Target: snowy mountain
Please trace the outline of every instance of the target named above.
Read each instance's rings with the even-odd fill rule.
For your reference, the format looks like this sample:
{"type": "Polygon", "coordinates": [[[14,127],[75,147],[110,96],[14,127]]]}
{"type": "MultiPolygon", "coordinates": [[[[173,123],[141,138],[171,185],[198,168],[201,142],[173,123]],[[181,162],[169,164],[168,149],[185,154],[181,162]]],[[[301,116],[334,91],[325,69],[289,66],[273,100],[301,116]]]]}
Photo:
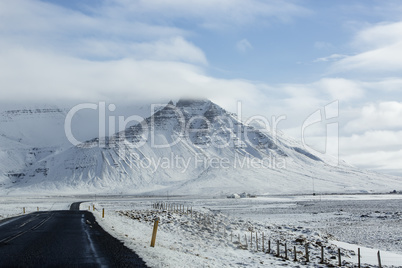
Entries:
{"type": "MultiPolygon", "coordinates": [[[[73,146],[66,136],[65,127],[65,123],[67,115],[75,105],[67,105],[60,107],[53,105],[40,104],[30,105],[0,103],[0,188],[4,189],[19,183],[20,179],[24,178],[27,170],[32,166],[48,156],[57,154],[73,146]]],[[[73,115],[71,122],[71,132],[77,140],[84,141],[99,136],[99,126],[98,119],[100,109],[83,109],[73,115]]],[[[119,107],[118,114],[125,115],[135,112],[144,116],[150,116],[149,112],[145,105],[139,105],[133,108],[129,106],[119,107]]]]}
{"type": "MultiPolygon", "coordinates": [[[[256,194],[331,192],[346,192],[389,191],[402,188],[402,183],[397,178],[359,170],[342,163],[337,166],[328,165],[329,161],[306,151],[301,144],[281,134],[242,123],[235,114],[230,113],[208,100],[181,100],[175,105],[171,102],[148,118],[105,139],[95,138],[67,149],[57,150],[45,150],[39,158],[32,148],[25,148],[20,140],[10,142],[8,146],[20,150],[25,150],[27,158],[15,157],[19,168],[13,167],[15,175],[8,175],[9,182],[3,175],[2,182],[4,191],[9,192],[32,191],[88,193],[133,193],[166,194],[195,194],[210,195],[249,192],[256,194]]],[[[12,135],[2,135],[0,139],[1,145],[6,144],[12,135]]],[[[7,164],[0,167],[0,171],[6,171],[7,164]]]]}

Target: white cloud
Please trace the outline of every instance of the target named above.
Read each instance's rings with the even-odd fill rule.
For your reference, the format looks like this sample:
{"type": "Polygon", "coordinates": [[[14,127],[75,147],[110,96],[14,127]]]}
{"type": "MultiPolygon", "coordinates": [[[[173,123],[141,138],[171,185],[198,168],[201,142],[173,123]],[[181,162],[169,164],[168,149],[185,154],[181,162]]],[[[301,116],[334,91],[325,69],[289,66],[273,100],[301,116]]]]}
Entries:
{"type": "MultiPolygon", "coordinates": [[[[0,2],[0,68],[5,71],[0,72],[0,98],[7,101],[70,99],[79,100],[147,98],[163,97],[176,98],[184,95],[208,97],[214,99],[226,100],[230,95],[232,100],[261,99],[258,84],[238,79],[219,79],[209,76],[204,73],[208,61],[203,51],[184,38],[190,34],[185,30],[170,26],[175,19],[190,18],[199,24],[247,25],[273,18],[285,21],[293,16],[304,15],[309,11],[291,3],[280,3],[276,1],[260,1],[254,0],[246,2],[240,0],[206,1],[130,1],[122,0],[106,1],[98,7],[86,13],[79,12],[49,3],[33,0],[16,0],[9,3],[0,2]]],[[[251,45],[246,39],[242,44],[248,49],[251,45]]]]}
{"type": "Polygon", "coordinates": [[[361,83],[363,84],[365,88],[377,91],[381,91],[390,93],[393,92],[399,92],[402,88],[402,78],[394,77],[392,78],[382,78],[382,79],[378,81],[365,82],[361,83]]]}
{"type": "Polygon", "coordinates": [[[397,43],[393,44],[383,47],[365,52],[352,56],[347,57],[339,61],[334,63],[331,69],[334,72],[344,72],[351,71],[368,72],[376,74],[393,73],[397,73],[402,71],[402,41],[397,43]]]}
{"type": "Polygon", "coordinates": [[[49,43],[60,45],[64,42],[70,44],[76,40],[81,40],[86,36],[90,36],[106,40],[115,39],[138,40],[184,35],[187,32],[178,28],[164,25],[152,24],[145,21],[128,19],[122,16],[118,17],[118,14],[114,14],[114,16],[103,14],[98,11],[91,15],[86,14],[61,7],[60,6],[35,0],[16,0],[8,2],[0,1],[0,33],[18,42],[29,41],[28,45],[31,46],[36,42],[41,45],[45,45],[49,43]]]}
{"type": "Polygon", "coordinates": [[[342,151],[344,155],[357,154],[365,152],[386,150],[391,151],[402,149],[402,142],[401,144],[402,136],[402,131],[378,130],[370,130],[360,134],[353,134],[350,136],[344,136],[340,138],[340,143],[342,151]]]}
{"type": "Polygon", "coordinates": [[[348,162],[348,163],[363,169],[370,169],[391,174],[402,176],[402,172],[400,168],[400,164],[402,157],[402,131],[376,130],[374,131],[367,131],[362,134],[354,134],[350,136],[340,137],[339,144],[341,153],[340,157],[348,162]]]}
{"type": "Polygon", "coordinates": [[[351,133],[360,132],[368,130],[393,130],[402,128],[402,102],[390,101],[388,102],[381,102],[374,104],[374,103],[366,105],[362,108],[360,112],[360,116],[349,122],[345,125],[345,131],[351,133]]]}
{"type": "Polygon", "coordinates": [[[372,75],[378,75],[394,73],[399,74],[402,70],[402,37],[400,33],[402,32],[402,22],[381,24],[370,27],[359,32],[356,35],[353,45],[356,49],[360,51],[358,54],[346,57],[334,63],[331,68],[331,72],[351,72],[349,71],[360,72],[365,74],[368,72],[372,75]]]}
{"type": "Polygon", "coordinates": [[[182,37],[173,37],[166,39],[162,39],[150,42],[136,42],[121,44],[121,42],[106,41],[100,40],[93,40],[87,39],[82,41],[75,51],[76,54],[82,55],[82,57],[107,58],[111,59],[132,58],[139,60],[177,61],[207,65],[207,58],[202,50],[182,37]]]}
{"type": "Polygon", "coordinates": [[[238,99],[245,100],[260,95],[258,86],[250,82],[239,80],[218,79],[205,75],[202,69],[194,65],[180,62],[125,59],[114,61],[97,62],[35,51],[20,49],[11,49],[0,52],[0,69],[4,70],[0,74],[1,88],[0,99],[4,101],[33,100],[59,100],[66,99],[82,101],[89,100],[109,100],[114,101],[146,99],[177,98],[183,96],[206,97],[218,100],[230,99],[234,102],[238,99]]]}
{"type": "Polygon", "coordinates": [[[238,51],[243,52],[243,53],[253,48],[253,47],[250,42],[246,39],[243,39],[241,40],[236,43],[236,47],[238,51]]]}
{"type": "Polygon", "coordinates": [[[338,54],[332,54],[332,55],[325,57],[318,58],[313,61],[314,62],[323,62],[334,61],[347,57],[346,55],[338,54]]]}
{"type": "Polygon", "coordinates": [[[348,101],[349,100],[359,98],[363,96],[364,92],[362,88],[358,83],[354,81],[341,78],[323,78],[314,84],[319,88],[320,91],[328,92],[332,100],[348,101]]]}
{"type": "Polygon", "coordinates": [[[361,50],[374,49],[381,48],[393,44],[398,43],[402,41],[402,36],[397,33],[402,33],[402,22],[398,22],[394,23],[381,23],[365,29],[357,33],[357,34],[352,44],[357,48],[361,50]]]}
{"type": "Polygon", "coordinates": [[[397,151],[377,151],[365,153],[348,155],[344,155],[343,158],[349,163],[355,166],[359,167],[363,169],[369,169],[374,170],[379,172],[383,172],[400,176],[402,176],[402,173],[400,167],[400,159],[402,159],[402,149],[397,151]]]}
{"type": "Polygon", "coordinates": [[[89,15],[40,1],[14,0],[9,3],[0,2],[0,50],[19,47],[37,51],[86,59],[105,60],[114,60],[127,57],[140,58],[147,56],[151,59],[164,60],[175,60],[196,63],[206,64],[207,61],[202,51],[194,45],[184,39],[188,32],[174,27],[155,25],[144,22],[127,20],[123,18],[115,19],[107,16],[89,15]]]}
{"type": "MultiPolygon", "coordinates": [[[[5,71],[0,72],[0,97],[2,101],[65,100],[88,101],[106,100],[113,101],[135,99],[178,98],[182,96],[207,97],[228,107],[240,100],[252,107],[256,104],[262,108],[267,102],[261,91],[266,85],[238,79],[218,79],[205,74],[205,66],[209,63],[203,51],[185,38],[192,33],[173,26],[175,19],[188,19],[199,25],[218,25],[219,27],[249,25],[271,20],[289,21],[294,16],[305,15],[310,12],[296,4],[273,1],[243,1],[239,0],[209,1],[136,1],[116,0],[106,1],[98,7],[83,13],[45,2],[29,0],[16,0],[9,3],[0,2],[0,68],[5,71]]],[[[252,45],[245,39],[242,43],[244,49],[249,49],[252,45]]]]}
{"type": "Polygon", "coordinates": [[[256,23],[261,24],[267,23],[272,19],[286,22],[297,16],[304,16],[310,14],[309,10],[296,4],[289,2],[280,2],[272,0],[265,1],[255,0],[244,1],[242,0],[223,0],[219,1],[211,0],[197,0],[193,1],[179,0],[166,1],[158,0],[138,1],[140,0],[119,0],[117,1],[110,1],[110,5],[107,8],[109,14],[129,14],[136,15],[141,17],[145,14],[150,17],[156,17],[165,19],[190,18],[197,21],[196,23],[200,26],[212,29],[224,29],[228,27],[232,28],[233,26],[248,25],[256,23]]]}

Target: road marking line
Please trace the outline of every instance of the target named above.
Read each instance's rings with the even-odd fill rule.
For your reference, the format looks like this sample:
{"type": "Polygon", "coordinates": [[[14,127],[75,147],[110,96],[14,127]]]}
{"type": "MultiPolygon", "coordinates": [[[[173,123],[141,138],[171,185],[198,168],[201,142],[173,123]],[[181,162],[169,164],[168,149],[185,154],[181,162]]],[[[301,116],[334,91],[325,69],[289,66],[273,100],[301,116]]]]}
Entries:
{"type": "MultiPolygon", "coordinates": [[[[1,240],[0,241],[0,245],[1,243],[4,244],[10,242],[15,239],[24,234],[28,232],[30,230],[24,230],[26,231],[21,231],[16,234],[14,234],[5,238],[1,240]]],[[[53,216],[54,215],[51,215],[49,216],[31,228],[29,229],[31,230],[35,230],[41,226],[53,216]]],[[[29,222],[33,220],[32,218],[31,220],[27,222],[20,226],[20,227],[25,225],[29,222]]]]}
{"type": "Polygon", "coordinates": [[[4,239],[0,241],[0,243],[7,243],[22,235],[26,233],[28,231],[22,231],[12,236],[5,238],[4,239]]]}

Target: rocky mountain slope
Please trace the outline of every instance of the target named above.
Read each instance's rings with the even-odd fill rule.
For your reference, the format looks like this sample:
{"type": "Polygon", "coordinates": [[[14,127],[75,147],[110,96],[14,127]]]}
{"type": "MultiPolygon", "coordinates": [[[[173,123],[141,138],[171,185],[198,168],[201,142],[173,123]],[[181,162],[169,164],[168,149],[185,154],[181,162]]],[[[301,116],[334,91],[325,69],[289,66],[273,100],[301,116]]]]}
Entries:
{"type": "MultiPolygon", "coordinates": [[[[10,169],[7,163],[0,166],[0,170],[8,172],[7,178],[2,179],[2,190],[6,192],[36,191],[58,193],[111,193],[183,194],[217,195],[244,192],[260,194],[331,192],[371,192],[388,191],[401,189],[402,184],[398,178],[359,170],[341,162],[338,166],[328,165],[329,161],[306,151],[301,144],[279,133],[274,133],[263,128],[243,124],[235,114],[230,113],[208,100],[181,100],[175,104],[171,103],[143,121],[109,137],[103,142],[96,138],[67,149],[56,150],[51,147],[43,147],[37,152],[32,148],[26,148],[21,141],[10,141],[10,147],[20,150],[25,150],[25,158],[18,154],[11,161],[19,164],[10,169]]],[[[0,136],[0,144],[8,144],[9,136],[0,136]]],[[[6,150],[2,150],[3,157],[6,150]]]]}

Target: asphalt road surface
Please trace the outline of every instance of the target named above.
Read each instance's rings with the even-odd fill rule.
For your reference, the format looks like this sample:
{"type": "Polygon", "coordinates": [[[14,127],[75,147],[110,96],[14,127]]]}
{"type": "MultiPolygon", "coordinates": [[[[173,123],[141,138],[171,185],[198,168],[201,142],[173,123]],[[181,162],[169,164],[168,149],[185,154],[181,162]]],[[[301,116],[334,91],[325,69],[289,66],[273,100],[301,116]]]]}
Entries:
{"type": "Polygon", "coordinates": [[[97,224],[93,215],[87,211],[79,211],[79,203],[73,203],[70,210],[62,211],[57,211],[37,212],[17,217],[0,222],[0,267],[147,267],[141,258],[135,253],[126,247],[119,241],[106,232],[97,224]]]}

